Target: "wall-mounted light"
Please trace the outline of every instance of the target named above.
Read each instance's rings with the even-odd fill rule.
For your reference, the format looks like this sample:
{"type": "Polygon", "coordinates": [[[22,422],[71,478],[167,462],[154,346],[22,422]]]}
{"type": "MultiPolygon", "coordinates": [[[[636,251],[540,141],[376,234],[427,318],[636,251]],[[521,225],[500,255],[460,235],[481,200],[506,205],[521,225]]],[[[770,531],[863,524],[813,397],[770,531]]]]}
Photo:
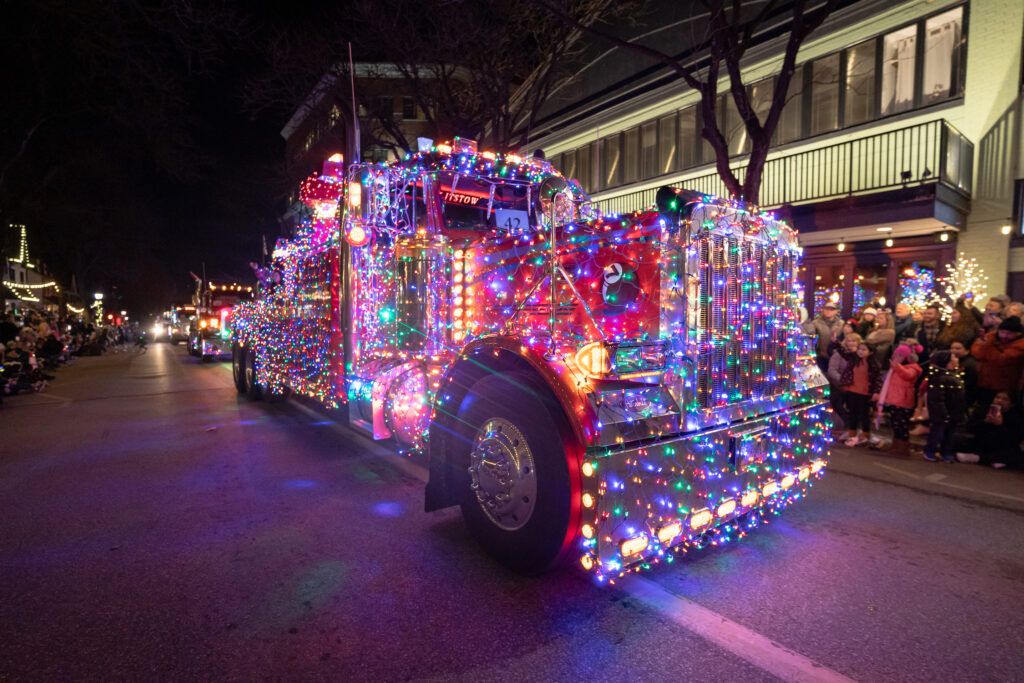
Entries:
{"type": "Polygon", "coordinates": [[[845,242],[843,238],[842,237],[840,241],[837,245],[837,251],[842,252],[846,251],[846,246],[845,242]]]}
{"type": "Polygon", "coordinates": [[[885,246],[888,247],[893,247],[894,245],[894,241],[892,238],[888,238],[885,242],[885,246]]]}
{"type": "Polygon", "coordinates": [[[1001,226],[1001,235],[1007,236],[1011,234],[1012,228],[1011,224],[1008,222],[1001,226]]]}
{"type": "Polygon", "coordinates": [[[942,231],[939,236],[940,241],[943,242],[948,242],[949,238],[949,234],[948,231],[942,231]]]}

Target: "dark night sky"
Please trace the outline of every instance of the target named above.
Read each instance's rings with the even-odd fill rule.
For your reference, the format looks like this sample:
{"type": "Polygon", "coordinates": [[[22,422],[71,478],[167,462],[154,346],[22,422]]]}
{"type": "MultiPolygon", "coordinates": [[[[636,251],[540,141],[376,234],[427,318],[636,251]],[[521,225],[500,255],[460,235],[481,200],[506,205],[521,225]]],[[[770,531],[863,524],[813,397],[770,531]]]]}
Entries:
{"type": "MultiPolygon", "coordinates": [[[[172,45],[165,35],[166,8],[187,5],[173,0],[138,0],[134,2],[27,0],[0,4],[0,70],[0,92],[10,94],[0,111],[0,169],[10,168],[0,188],[0,219],[28,224],[32,249],[66,283],[74,271],[84,294],[98,289],[121,294],[123,305],[143,314],[187,297],[192,285],[189,270],[199,273],[205,261],[207,273],[250,277],[248,262],[259,258],[261,233],[273,244],[286,190],[281,181],[284,142],[278,133],[289,116],[284,110],[250,115],[242,102],[245,82],[267,70],[266,43],[280,30],[300,31],[320,16],[319,3],[224,0],[223,5],[240,20],[234,28],[207,26],[215,54],[198,69],[188,46],[172,45]],[[183,95],[175,105],[162,106],[160,88],[148,81],[155,70],[183,95]],[[44,122],[19,157],[24,135],[40,118],[44,122]],[[139,22],[138,6],[151,13],[139,22]],[[124,32],[136,38],[123,47],[124,32]]],[[[10,231],[5,231],[6,248],[11,249],[10,231]]]]}

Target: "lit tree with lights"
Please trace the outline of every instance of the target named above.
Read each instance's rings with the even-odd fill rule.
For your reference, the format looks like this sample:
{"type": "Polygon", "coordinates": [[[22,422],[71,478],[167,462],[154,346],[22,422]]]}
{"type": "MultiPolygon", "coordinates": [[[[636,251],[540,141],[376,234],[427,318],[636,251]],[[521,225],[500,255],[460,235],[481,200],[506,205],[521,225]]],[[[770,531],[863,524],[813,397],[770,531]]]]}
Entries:
{"type": "Polygon", "coordinates": [[[938,278],[942,294],[936,293],[931,302],[940,306],[945,320],[950,317],[954,304],[959,298],[969,295],[975,301],[984,301],[987,296],[987,277],[975,258],[966,256],[962,251],[955,264],[947,264],[947,274],[938,278]]]}
{"type": "Polygon", "coordinates": [[[921,266],[917,261],[900,273],[899,280],[899,287],[901,294],[900,303],[905,303],[915,310],[919,311],[925,308],[929,302],[935,298],[935,276],[934,269],[921,266]]]}

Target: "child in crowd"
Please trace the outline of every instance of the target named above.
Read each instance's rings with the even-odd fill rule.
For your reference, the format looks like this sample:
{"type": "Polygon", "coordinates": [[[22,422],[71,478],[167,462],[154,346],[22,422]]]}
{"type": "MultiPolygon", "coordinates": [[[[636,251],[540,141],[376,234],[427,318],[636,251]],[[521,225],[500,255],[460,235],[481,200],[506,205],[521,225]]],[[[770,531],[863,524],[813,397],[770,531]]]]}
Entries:
{"type": "Polygon", "coordinates": [[[873,399],[877,400],[877,395],[881,382],[879,367],[873,360],[871,351],[858,334],[854,333],[844,337],[843,348],[837,351],[830,360],[829,379],[843,392],[844,420],[847,430],[846,446],[853,447],[868,442],[870,435],[870,404],[873,399]]]}
{"type": "Polygon", "coordinates": [[[942,350],[931,353],[922,388],[926,392],[927,403],[931,424],[923,458],[935,462],[941,457],[944,462],[951,463],[956,462],[954,451],[954,439],[957,426],[963,421],[965,410],[964,374],[958,363],[958,358],[949,351],[942,350]]]}
{"type": "Polygon", "coordinates": [[[902,457],[910,455],[910,445],[909,438],[910,420],[917,402],[916,383],[923,370],[918,363],[918,358],[909,345],[899,345],[893,353],[890,370],[886,377],[878,402],[879,416],[883,409],[889,413],[893,434],[893,439],[889,452],[902,457]]]}

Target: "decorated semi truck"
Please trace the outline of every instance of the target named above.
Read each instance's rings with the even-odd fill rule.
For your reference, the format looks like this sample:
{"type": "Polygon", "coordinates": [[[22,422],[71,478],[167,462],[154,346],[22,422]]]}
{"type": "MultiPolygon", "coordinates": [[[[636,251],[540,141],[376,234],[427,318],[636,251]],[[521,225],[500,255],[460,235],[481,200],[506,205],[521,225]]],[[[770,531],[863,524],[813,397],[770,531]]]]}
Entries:
{"type": "Polygon", "coordinates": [[[830,420],[824,378],[798,325],[796,278],[800,253],[795,233],[785,224],[739,203],[672,188],[661,188],[655,206],[626,215],[600,215],[580,186],[543,159],[479,151],[472,140],[457,139],[448,145],[420,139],[418,151],[391,163],[329,165],[301,187],[305,216],[293,239],[277,243],[272,262],[260,275],[259,296],[237,310],[232,362],[237,389],[254,397],[301,394],[346,412],[350,425],[403,451],[425,451],[429,465],[426,510],[459,505],[470,531],[488,551],[513,569],[538,573],[568,558],[606,581],[695,547],[736,538],[805,494],[827,463],[830,420]]]}
{"type": "Polygon", "coordinates": [[[252,296],[253,286],[227,281],[217,282],[193,276],[196,282],[196,288],[193,298],[195,314],[189,321],[188,340],[188,352],[205,363],[231,354],[231,325],[232,315],[235,307],[252,296]]]}

